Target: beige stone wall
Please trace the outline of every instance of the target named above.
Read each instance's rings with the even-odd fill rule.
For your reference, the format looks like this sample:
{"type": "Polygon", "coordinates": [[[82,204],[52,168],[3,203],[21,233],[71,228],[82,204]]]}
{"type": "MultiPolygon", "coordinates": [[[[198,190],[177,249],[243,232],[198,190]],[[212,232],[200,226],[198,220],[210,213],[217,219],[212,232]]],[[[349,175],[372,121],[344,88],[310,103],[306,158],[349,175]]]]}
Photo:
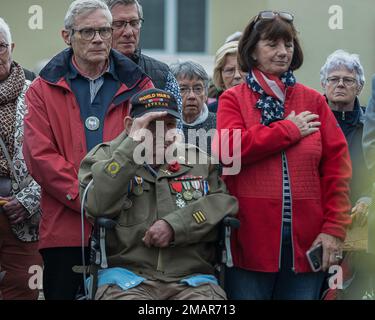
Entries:
{"type": "Polygon", "coordinates": [[[228,35],[237,30],[243,29],[250,17],[255,15],[260,10],[283,10],[293,12],[295,16],[295,24],[300,33],[300,37],[305,56],[305,62],[301,69],[296,73],[299,81],[320,91],[319,72],[328,55],[337,49],[343,49],[353,53],[359,53],[365,72],[367,83],[360,97],[362,104],[367,104],[370,93],[370,85],[371,75],[375,73],[375,21],[374,17],[375,7],[375,0],[235,0],[231,1],[223,0],[211,0],[212,12],[212,28],[211,49],[213,54],[228,35]],[[332,30],[328,23],[331,16],[328,9],[333,5],[339,5],[343,10],[343,30],[332,30]]]}
{"type": "Polygon", "coordinates": [[[70,0],[0,0],[0,16],[4,18],[10,26],[13,38],[16,45],[13,55],[15,59],[28,68],[33,69],[39,61],[53,57],[56,53],[66,47],[60,35],[63,25],[63,20],[68,7],[72,1],[70,0]],[[43,11],[43,27],[41,30],[37,29],[30,29],[34,24],[33,14],[29,14],[29,10],[33,5],[37,5],[41,7],[43,11]]]}
{"type": "MultiPolygon", "coordinates": [[[[277,9],[291,11],[296,15],[295,23],[299,32],[305,55],[305,62],[302,68],[297,73],[299,81],[320,91],[319,76],[319,71],[327,56],[336,49],[340,48],[360,54],[361,60],[365,70],[367,80],[371,80],[371,76],[375,71],[375,21],[374,16],[375,0],[210,0],[208,21],[209,41],[209,54],[213,55],[228,35],[238,30],[242,31],[250,18],[263,9],[277,9]],[[330,30],[328,23],[330,16],[328,10],[333,5],[340,5],[343,10],[343,30],[330,30]]],[[[0,0],[0,15],[5,18],[10,25],[16,46],[13,57],[26,67],[33,69],[39,60],[48,59],[65,47],[60,35],[65,13],[72,0],[0,0]],[[29,26],[30,15],[29,8],[33,5],[39,5],[43,10],[43,30],[31,30],[29,26]]],[[[366,105],[370,92],[370,87],[368,82],[361,96],[361,102],[366,105]]]]}

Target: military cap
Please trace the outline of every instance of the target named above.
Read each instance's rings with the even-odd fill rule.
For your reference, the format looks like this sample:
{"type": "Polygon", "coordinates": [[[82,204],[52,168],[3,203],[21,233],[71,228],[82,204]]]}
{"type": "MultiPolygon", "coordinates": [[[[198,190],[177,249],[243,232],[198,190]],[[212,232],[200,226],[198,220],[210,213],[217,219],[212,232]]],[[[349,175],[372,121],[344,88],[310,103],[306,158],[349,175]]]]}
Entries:
{"type": "Polygon", "coordinates": [[[178,119],[180,119],[180,114],[178,108],[177,102],[173,94],[163,90],[153,88],[141,92],[133,96],[130,101],[131,104],[130,115],[133,118],[137,118],[142,116],[147,113],[152,112],[158,112],[165,111],[169,114],[178,119]]]}

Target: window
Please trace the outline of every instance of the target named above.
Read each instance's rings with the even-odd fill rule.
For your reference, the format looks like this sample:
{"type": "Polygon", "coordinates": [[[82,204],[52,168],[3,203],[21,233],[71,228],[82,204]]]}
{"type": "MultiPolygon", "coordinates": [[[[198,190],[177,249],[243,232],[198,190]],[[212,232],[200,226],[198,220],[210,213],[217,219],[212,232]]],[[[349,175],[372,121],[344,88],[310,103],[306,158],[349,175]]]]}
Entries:
{"type": "Polygon", "coordinates": [[[143,7],[145,23],[143,25],[141,33],[141,48],[149,50],[157,50],[168,54],[185,53],[206,53],[208,16],[207,4],[209,0],[140,0],[143,7]]]}
{"type": "Polygon", "coordinates": [[[206,34],[205,29],[206,21],[206,1],[198,0],[178,0],[178,21],[177,44],[177,52],[205,52],[206,34]]]}
{"type": "Polygon", "coordinates": [[[141,3],[145,20],[141,30],[141,37],[140,41],[141,45],[141,48],[159,50],[165,50],[165,43],[164,39],[165,31],[165,0],[142,0],[141,3]]]}

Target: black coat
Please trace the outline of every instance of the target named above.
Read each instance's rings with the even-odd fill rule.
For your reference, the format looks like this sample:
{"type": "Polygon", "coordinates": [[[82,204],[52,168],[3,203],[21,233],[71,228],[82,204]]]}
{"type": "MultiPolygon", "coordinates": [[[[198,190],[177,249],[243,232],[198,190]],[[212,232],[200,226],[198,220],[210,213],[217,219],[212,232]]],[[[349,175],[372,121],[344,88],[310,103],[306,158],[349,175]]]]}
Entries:
{"type": "Polygon", "coordinates": [[[36,77],[35,73],[32,72],[24,68],[23,68],[26,80],[28,80],[33,81],[36,77]]]}
{"type": "Polygon", "coordinates": [[[353,173],[352,180],[350,184],[350,188],[351,192],[350,196],[353,207],[359,199],[363,197],[371,197],[372,184],[369,178],[370,176],[370,172],[367,167],[365,161],[362,142],[364,119],[364,111],[365,109],[360,106],[358,99],[356,99],[353,111],[343,112],[333,111],[334,114],[345,136],[348,143],[353,173]]]}
{"type": "Polygon", "coordinates": [[[140,48],[129,58],[134,62],[150,77],[155,87],[164,91],[166,86],[168,77],[170,70],[167,64],[145,55],[141,53],[140,48]]]}

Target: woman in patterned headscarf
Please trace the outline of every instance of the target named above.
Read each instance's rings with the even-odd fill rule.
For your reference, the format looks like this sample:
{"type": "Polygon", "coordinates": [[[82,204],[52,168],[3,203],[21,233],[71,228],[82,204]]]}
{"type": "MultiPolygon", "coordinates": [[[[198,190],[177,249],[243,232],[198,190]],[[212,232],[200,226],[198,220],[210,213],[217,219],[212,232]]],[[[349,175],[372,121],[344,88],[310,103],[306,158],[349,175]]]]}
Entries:
{"type": "Polygon", "coordinates": [[[30,287],[29,280],[37,265],[41,265],[41,258],[37,250],[38,230],[40,211],[40,188],[28,173],[22,152],[23,134],[23,120],[26,109],[24,95],[31,81],[25,80],[25,72],[19,64],[12,60],[11,54],[14,46],[12,42],[9,27],[1,17],[0,20],[0,295],[4,299],[38,299],[38,289],[30,287]]]}
{"type": "Polygon", "coordinates": [[[227,291],[229,298],[240,299],[318,299],[323,282],[324,272],[313,272],[306,257],[306,252],[318,244],[322,245],[322,265],[324,271],[339,261],[342,253],[342,242],[346,234],[346,228],[350,223],[349,180],[351,176],[351,167],[347,145],[343,134],[325,100],[321,94],[297,82],[293,72],[303,64],[303,55],[293,23],[293,15],[287,12],[262,11],[249,22],[239,43],[239,66],[243,72],[248,72],[246,83],[238,85],[224,92],[219,101],[217,124],[221,139],[221,149],[233,148],[238,142],[234,137],[237,129],[241,134],[241,150],[230,150],[229,154],[240,158],[242,166],[239,175],[224,177],[229,190],[239,201],[240,228],[234,232],[233,245],[234,268],[227,270],[227,291]]]}

